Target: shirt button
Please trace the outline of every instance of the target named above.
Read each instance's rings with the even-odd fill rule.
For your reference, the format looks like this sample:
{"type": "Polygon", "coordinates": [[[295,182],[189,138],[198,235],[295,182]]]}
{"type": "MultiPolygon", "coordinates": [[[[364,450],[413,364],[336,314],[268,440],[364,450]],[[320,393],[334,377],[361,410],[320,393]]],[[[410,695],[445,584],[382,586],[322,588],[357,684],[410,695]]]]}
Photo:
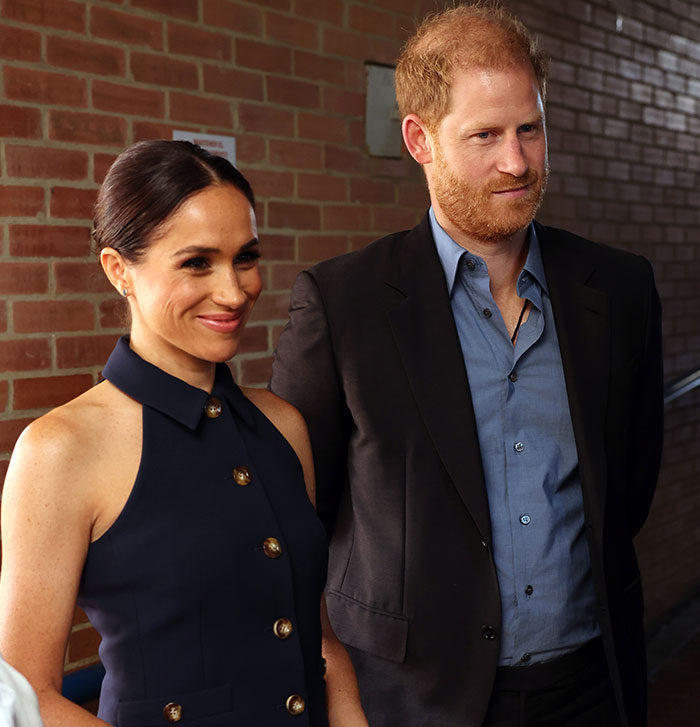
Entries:
{"type": "Polygon", "coordinates": [[[220,400],[216,397],[212,396],[213,397],[209,397],[205,405],[205,412],[208,418],[216,418],[220,416],[222,412],[222,405],[220,400]]]}
{"type": "Polygon", "coordinates": [[[488,640],[493,640],[496,638],[497,632],[496,628],[491,625],[483,626],[481,632],[483,637],[488,640]]]}
{"type": "Polygon", "coordinates": [[[518,380],[518,376],[516,372],[511,372],[508,376],[509,380],[514,383],[518,380]]]}
{"type": "Polygon", "coordinates": [[[519,441],[514,444],[514,448],[516,452],[520,453],[524,450],[525,446],[522,442],[519,441]]]}
{"type": "Polygon", "coordinates": [[[530,516],[526,514],[524,514],[520,517],[520,521],[523,525],[527,525],[526,526],[530,524],[531,520],[530,516]]]}
{"type": "Polygon", "coordinates": [[[301,696],[297,694],[293,694],[288,697],[286,701],[286,708],[289,713],[294,716],[301,715],[305,710],[305,701],[301,696]]]}
{"type": "Polygon", "coordinates": [[[482,311],[485,318],[490,319],[492,315],[492,313],[490,309],[486,308],[482,311]]]}
{"type": "Polygon", "coordinates": [[[273,631],[276,637],[282,640],[285,640],[290,637],[293,631],[293,627],[292,623],[289,619],[285,618],[281,618],[276,620],[273,626],[273,631]]]}
{"type": "Polygon", "coordinates": [[[280,542],[275,537],[271,537],[266,539],[263,543],[263,550],[265,554],[268,558],[275,559],[282,555],[282,548],[280,542]]]}
{"type": "Polygon", "coordinates": [[[531,585],[527,585],[524,590],[525,590],[525,594],[529,596],[532,595],[532,594],[534,590],[532,586],[531,585]]]}
{"type": "Polygon", "coordinates": [[[182,706],[173,702],[169,702],[163,709],[163,715],[168,722],[174,723],[179,722],[182,718],[182,706]]]}
{"type": "Polygon", "coordinates": [[[525,663],[529,662],[531,658],[531,656],[529,653],[525,653],[521,658],[521,661],[525,663]]]}
{"type": "Polygon", "coordinates": [[[471,260],[467,260],[466,263],[466,267],[471,271],[473,271],[475,268],[475,263],[471,260]]]}
{"type": "Polygon", "coordinates": [[[246,486],[250,483],[252,479],[249,471],[245,466],[240,466],[233,469],[232,474],[233,479],[238,485],[242,486],[246,486]]]}

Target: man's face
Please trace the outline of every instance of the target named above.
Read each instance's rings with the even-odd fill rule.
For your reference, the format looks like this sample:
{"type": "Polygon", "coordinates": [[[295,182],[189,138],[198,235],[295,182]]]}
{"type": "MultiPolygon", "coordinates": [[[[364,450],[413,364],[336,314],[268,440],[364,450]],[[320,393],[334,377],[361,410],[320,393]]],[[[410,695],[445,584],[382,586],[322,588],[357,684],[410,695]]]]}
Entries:
{"type": "Polygon", "coordinates": [[[487,242],[501,242],[524,230],[532,220],[543,198],[548,172],[546,135],[543,103],[533,71],[527,67],[515,67],[500,71],[475,69],[457,72],[452,85],[450,109],[431,136],[433,143],[432,162],[425,167],[432,201],[439,221],[449,230],[455,228],[469,239],[487,242]]]}

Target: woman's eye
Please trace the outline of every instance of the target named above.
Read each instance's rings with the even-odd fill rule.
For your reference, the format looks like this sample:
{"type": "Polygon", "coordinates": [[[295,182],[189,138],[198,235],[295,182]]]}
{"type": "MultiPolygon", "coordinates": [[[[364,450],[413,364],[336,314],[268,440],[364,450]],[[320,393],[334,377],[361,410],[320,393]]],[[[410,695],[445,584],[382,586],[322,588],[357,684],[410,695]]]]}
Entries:
{"type": "Polygon", "coordinates": [[[247,250],[242,252],[236,257],[235,262],[237,264],[242,264],[242,265],[255,263],[261,256],[260,252],[256,250],[247,250]]]}
{"type": "Polygon", "coordinates": [[[187,260],[183,263],[182,267],[188,268],[196,270],[203,270],[208,268],[209,264],[207,259],[203,257],[195,257],[187,260]]]}

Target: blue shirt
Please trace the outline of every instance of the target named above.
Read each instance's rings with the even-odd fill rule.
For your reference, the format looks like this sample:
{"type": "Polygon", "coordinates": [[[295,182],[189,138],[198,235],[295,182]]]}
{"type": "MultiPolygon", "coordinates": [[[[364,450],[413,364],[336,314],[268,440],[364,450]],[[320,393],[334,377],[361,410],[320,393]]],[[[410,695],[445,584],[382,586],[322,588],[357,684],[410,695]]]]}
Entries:
{"type": "Polygon", "coordinates": [[[521,325],[515,347],[490,290],[486,262],[455,243],[436,221],[432,208],[429,219],[446,280],[464,359],[476,419],[491,520],[493,554],[501,594],[502,624],[499,666],[515,666],[548,660],[573,650],[599,634],[589,554],[584,529],[584,513],[577,454],[555,324],[537,237],[532,225],[529,230],[529,253],[517,283],[517,294],[532,304],[527,320],[521,325]]]}

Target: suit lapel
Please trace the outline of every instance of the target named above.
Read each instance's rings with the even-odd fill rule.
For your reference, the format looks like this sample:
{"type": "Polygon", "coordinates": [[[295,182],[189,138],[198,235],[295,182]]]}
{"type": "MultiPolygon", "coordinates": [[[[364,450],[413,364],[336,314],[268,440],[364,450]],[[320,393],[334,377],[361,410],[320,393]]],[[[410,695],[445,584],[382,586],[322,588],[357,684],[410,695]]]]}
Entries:
{"type": "Polygon", "coordinates": [[[421,223],[404,238],[398,251],[398,261],[385,282],[391,291],[388,315],[396,343],[421,415],[440,458],[484,540],[490,543],[490,520],[473,408],[461,349],[451,310],[445,279],[426,216],[421,223]]]}
{"type": "Polygon", "coordinates": [[[609,302],[607,294],[588,285],[595,272],[593,264],[585,265],[570,245],[568,237],[537,224],[537,233],[540,243],[547,282],[551,297],[579,461],[579,466],[585,500],[591,517],[604,513],[606,485],[605,434],[605,414],[608,390],[610,351],[609,302]]]}

